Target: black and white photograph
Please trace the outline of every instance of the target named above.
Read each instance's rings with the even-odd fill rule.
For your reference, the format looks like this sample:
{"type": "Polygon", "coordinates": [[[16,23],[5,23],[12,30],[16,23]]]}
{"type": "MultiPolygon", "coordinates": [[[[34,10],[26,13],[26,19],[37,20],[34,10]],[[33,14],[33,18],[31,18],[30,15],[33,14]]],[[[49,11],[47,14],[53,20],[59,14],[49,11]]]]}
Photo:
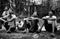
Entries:
{"type": "Polygon", "coordinates": [[[60,39],[60,0],[0,0],[0,39],[60,39]]]}

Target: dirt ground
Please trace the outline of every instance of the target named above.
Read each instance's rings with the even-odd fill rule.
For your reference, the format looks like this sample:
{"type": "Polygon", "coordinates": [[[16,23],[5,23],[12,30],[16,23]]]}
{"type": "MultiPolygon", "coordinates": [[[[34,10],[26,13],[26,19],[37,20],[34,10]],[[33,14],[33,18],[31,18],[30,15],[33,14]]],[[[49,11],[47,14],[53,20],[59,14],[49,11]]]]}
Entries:
{"type": "Polygon", "coordinates": [[[0,39],[60,39],[60,30],[56,32],[54,36],[52,36],[50,32],[43,31],[39,33],[23,33],[19,32],[7,33],[6,32],[4,28],[4,26],[2,30],[0,30],[0,39]]]}
{"type": "Polygon", "coordinates": [[[58,34],[60,34],[58,30],[57,34],[56,32],[54,36],[51,36],[51,33],[47,32],[42,32],[38,34],[36,33],[5,33],[5,31],[3,32],[4,31],[1,32],[0,30],[0,39],[60,39],[60,35],[58,34]]]}

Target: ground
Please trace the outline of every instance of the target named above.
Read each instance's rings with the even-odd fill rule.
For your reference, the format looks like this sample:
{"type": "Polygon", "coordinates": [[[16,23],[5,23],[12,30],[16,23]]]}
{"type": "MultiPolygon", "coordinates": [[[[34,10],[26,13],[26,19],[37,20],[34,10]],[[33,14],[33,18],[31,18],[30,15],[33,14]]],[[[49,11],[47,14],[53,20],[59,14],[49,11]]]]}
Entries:
{"type": "Polygon", "coordinates": [[[5,33],[5,31],[0,31],[0,39],[60,39],[60,37],[59,32],[55,33],[55,36],[54,37],[50,35],[52,34],[48,32],[42,32],[38,34],[36,33],[5,33]]]}
{"type": "Polygon", "coordinates": [[[4,28],[4,26],[2,30],[0,30],[0,39],[60,39],[60,30],[55,33],[55,36],[51,36],[51,33],[49,32],[43,31],[39,33],[24,33],[18,32],[10,33],[6,33],[6,30],[4,28]]]}

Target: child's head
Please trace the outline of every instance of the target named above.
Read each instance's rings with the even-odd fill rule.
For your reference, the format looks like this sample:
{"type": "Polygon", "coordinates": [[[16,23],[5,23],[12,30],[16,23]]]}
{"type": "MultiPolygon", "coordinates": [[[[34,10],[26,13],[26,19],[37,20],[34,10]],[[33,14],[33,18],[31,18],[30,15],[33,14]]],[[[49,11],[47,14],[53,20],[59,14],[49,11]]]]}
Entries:
{"type": "Polygon", "coordinates": [[[53,12],[51,11],[49,11],[49,16],[52,16],[53,14],[53,12]]]}
{"type": "Polygon", "coordinates": [[[4,10],[8,10],[8,6],[6,6],[4,10]]]}

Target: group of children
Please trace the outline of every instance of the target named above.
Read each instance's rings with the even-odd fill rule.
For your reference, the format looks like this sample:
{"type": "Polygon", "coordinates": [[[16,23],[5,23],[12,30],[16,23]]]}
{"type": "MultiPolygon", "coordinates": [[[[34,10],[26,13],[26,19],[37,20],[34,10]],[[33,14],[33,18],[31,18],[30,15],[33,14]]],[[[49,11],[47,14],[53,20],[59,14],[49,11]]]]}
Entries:
{"type": "MultiPolygon", "coordinates": [[[[36,17],[33,16],[32,18],[27,18],[27,19],[24,18],[23,20],[19,20],[18,22],[15,20],[18,18],[14,13],[11,8],[9,8],[7,6],[5,7],[5,11],[2,13],[2,17],[0,17],[0,29],[2,29],[2,25],[4,25],[5,28],[6,28],[6,30],[9,30],[10,27],[10,25],[8,25],[8,23],[14,21],[14,27],[13,27],[10,29],[11,31],[15,31],[17,28],[18,30],[25,30],[25,29],[29,29],[30,32],[38,32],[37,30],[38,30],[38,28],[39,26],[38,26],[38,23],[39,23],[39,18],[38,19],[35,19],[36,17]],[[31,19],[31,20],[30,20],[31,19]],[[34,19],[34,20],[33,19],[34,19]]],[[[46,31],[52,32],[52,22],[54,21],[52,19],[57,19],[57,17],[54,15],[53,14],[52,11],[49,11],[49,13],[48,13],[50,15],[42,17],[42,20],[44,20],[44,26],[45,26],[46,31]],[[52,18],[50,19],[50,18],[52,18]]],[[[56,25],[54,28],[55,28],[55,31],[57,31],[56,25]]],[[[57,23],[57,22],[56,22],[57,23]]],[[[43,26],[43,25],[42,25],[43,26]]],[[[41,27],[42,28],[42,27],[41,27]]],[[[41,29],[40,30],[41,30],[41,29]]]]}
{"type": "Polygon", "coordinates": [[[6,6],[3,13],[2,12],[2,17],[0,17],[0,29],[2,29],[2,26],[3,24],[6,29],[7,30],[8,30],[10,26],[7,24],[16,18],[16,16],[13,12],[11,8],[9,8],[6,6]]]}

